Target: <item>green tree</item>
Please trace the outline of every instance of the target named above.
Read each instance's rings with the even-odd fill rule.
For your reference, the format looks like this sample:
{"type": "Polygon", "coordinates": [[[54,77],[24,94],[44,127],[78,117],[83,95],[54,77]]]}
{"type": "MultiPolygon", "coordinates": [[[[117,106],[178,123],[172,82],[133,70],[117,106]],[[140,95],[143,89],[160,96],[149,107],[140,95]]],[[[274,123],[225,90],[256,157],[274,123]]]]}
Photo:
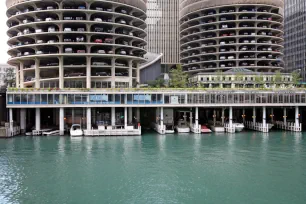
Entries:
{"type": "Polygon", "coordinates": [[[236,81],[241,82],[239,81],[243,82],[244,80],[244,74],[240,72],[236,74],[236,81]]]}
{"type": "Polygon", "coordinates": [[[302,79],[300,74],[301,73],[297,71],[293,71],[291,74],[292,80],[294,84],[294,85],[298,85],[299,83],[302,79]]]}
{"type": "Polygon", "coordinates": [[[150,87],[157,88],[164,87],[165,85],[164,86],[165,82],[164,79],[158,78],[160,79],[157,79],[153,81],[149,81],[148,84],[150,87]]]}
{"type": "Polygon", "coordinates": [[[282,80],[282,76],[280,71],[276,71],[273,80],[274,78],[274,83],[280,83],[282,80]]]}
{"type": "Polygon", "coordinates": [[[16,82],[16,75],[14,69],[15,68],[7,68],[5,71],[5,73],[3,77],[4,83],[6,88],[7,87],[14,87],[16,82]]]}
{"type": "Polygon", "coordinates": [[[181,65],[177,65],[176,67],[177,68],[170,71],[170,87],[177,88],[185,88],[187,84],[187,82],[188,74],[184,72],[181,65]]]}
{"type": "Polygon", "coordinates": [[[238,86],[243,88],[245,83],[244,78],[244,74],[242,72],[238,72],[235,76],[235,80],[237,81],[238,86]]]}
{"type": "Polygon", "coordinates": [[[259,75],[258,74],[255,78],[255,81],[258,86],[261,87],[263,86],[264,82],[264,78],[262,74],[259,75]]]}
{"type": "Polygon", "coordinates": [[[220,70],[219,69],[216,73],[217,77],[217,80],[221,82],[222,80],[223,82],[223,72],[220,70]]]}

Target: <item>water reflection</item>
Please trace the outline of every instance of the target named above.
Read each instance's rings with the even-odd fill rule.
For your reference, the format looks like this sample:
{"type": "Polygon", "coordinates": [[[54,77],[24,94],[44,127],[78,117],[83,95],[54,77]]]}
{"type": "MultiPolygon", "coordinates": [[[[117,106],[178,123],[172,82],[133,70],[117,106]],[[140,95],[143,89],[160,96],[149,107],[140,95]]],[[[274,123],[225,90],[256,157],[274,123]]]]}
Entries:
{"type": "Polygon", "coordinates": [[[158,135],[156,139],[157,139],[159,150],[159,152],[164,153],[165,153],[165,149],[166,137],[171,137],[174,135],[158,135]]]}
{"type": "Polygon", "coordinates": [[[65,137],[59,137],[58,142],[58,146],[57,144],[58,150],[58,154],[63,157],[65,155],[66,139],[65,137]]]}
{"type": "Polygon", "coordinates": [[[261,159],[262,161],[266,161],[268,149],[269,138],[269,134],[263,133],[262,132],[262,136],[261,149],[261,159]]]}
{"type": "Polygon", "coordinates": [[[228,134],[228,145],[230,148],[234,148],[235,136],[237,135],[233,134],[228,134]]]}
{"type": "Polygon", "coordinates": [[[33,143],[34,147],[33,147],[36,154],[38,157],[40,155],[41,151],[40,143],[41,137],[34,137],[33,143]]]}
{"type": "Polygon", "coordinates": [[[282,135],[281,138],[282,144],[286,144],[287,140],[287,132],[286,131],[282,131],[281,134],[282,135]]]}
{"type": "Polygon", "coordinates": [[[201,146],[202,142],[201,144],[202,137],[205,137],[205,135],[199,134],[194,134],[194,143],[193,148],[194,146],[194,151],[195,157],[199,157],[200,155],[200,150],[201,146]]]}
{"type": "Polygon", "coordinates": [[[227,144],[228,142],[228,156],[229,160],[233,160],[233,159],[235,152],[235,139],[236,135],[234,134],[228,133],[227,138],[228,136],[227,144]]]}
{"type": "Polygon", "coordinates": [[[302,153],[302,133],[300,132],[295,132],[293,133],[294,139],[294,145],[295,143],[294,149],[295,153],[299,153],[298,154],[302,153]]]}
{"type": "Polygon", "coordinates": [[[93,144],[94,138],[93,138],[88,137],[84,138],[84,147],[86,151],[88,157],[90,157],[91,154],[93,149],[93,144]]]}

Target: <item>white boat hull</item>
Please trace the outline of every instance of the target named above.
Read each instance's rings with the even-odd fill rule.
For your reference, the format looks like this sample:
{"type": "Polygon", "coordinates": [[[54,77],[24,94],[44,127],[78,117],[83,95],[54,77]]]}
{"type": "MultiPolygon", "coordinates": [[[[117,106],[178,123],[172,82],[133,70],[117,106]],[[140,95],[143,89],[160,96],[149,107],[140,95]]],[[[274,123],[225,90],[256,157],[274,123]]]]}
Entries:
{"type": "Polygon", "coordinates": [[[215,132],[225,132],[225,128],[220,126],[211,126],[211,130],[215,132]]]}
{"type": "Polygon", "coordinates": [[[269,122],[268,127],[270,131],[274,126],[274,124],[270,124],[269,122]]]}
{"type": "Polygon", "coordinates": [[[165,133],[168,134],[174,134],[176,132],[173,130],[166,130],[165,133]]]}
{"type": "Polygon", "coordinates": [[[78,130],[74,131],[70,131],[71,138],[72,137],[82,137],[83,135],[83,131],[81,130],[78,130]]]}
{"type": "Polygon", "coordinates": [[[244,127],[235,127],[235,131],[238,132],[239,132],[243,131],[244,127]]]}
{"type": "Polygon", "coordinates": [[[177,132],[180,133],[189,133],[190,132],[190,128],[188,127],[176,127],[177,132]]]}
{"type": "Polygon", "coordinates": [[[244,125],[239,123],[240,124],[232,124],[235,126],[235,130],[236,132],[240,132],[244,130],[243,129],[246,127],[244,125]]]}
{"type": "Polygon", "coordinates": [[[160,125],[156,123],[152,123],[152,127],[154,130],[160,134],[162,134],[162,135],[166,133],[165,129],[165,125],[163,126],[160,125]]]}
{"type": "Polygon", "coordinates": [[[42,135],[50,136],[53,135],[59,135],[60,133],[60,131],[58,130],[54,130],[56,131],[51,131],[43,132],[42,135]]]}

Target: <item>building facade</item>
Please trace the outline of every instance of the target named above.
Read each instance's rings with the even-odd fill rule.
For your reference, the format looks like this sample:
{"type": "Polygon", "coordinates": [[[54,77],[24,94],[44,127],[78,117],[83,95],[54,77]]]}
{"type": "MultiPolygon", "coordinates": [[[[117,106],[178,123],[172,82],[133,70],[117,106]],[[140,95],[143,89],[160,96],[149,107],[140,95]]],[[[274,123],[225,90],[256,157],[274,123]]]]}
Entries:
{"type": "Polygon", "coordinates": [[[208,73],[210,72],[198,73],[193,75],[188,79],[190,85],[195,86],[206,88],[242,88],[246,89],[247,88],[281,88],[285,89],[288,88],[293,88],[298,85],[293,82],[293,76],[289,74],[277,73],[278,74],[273,73],[269,73],[265,72],[265,73],[256,72],[246,69],[235,68],[224,72],[214,72],[208,73]]]}
{"type": "Polygon", "coordinates": [[[9,39],[8,43],[11,47],[8,52],[11,56],[8,63],[17,67],[16,78],[18,87],[37,88],[90,88],[133,87],[139,83],[139,63],[144,62],[146,29],[146,0],[132,0],[92,1],[88,0],[72,1],[65,1],[61,0],[55,1],[48,0],[40,1],[24,1],[8,0],[7,22],[9,39]]]}
{"type": "MultiPolygon", "coordinates": [[[[173,4],[165,4],[168,1],[124,0],[7,0],[8,30],[10,48],[8,52],[11,56],[8,63],[16,68],[16,86],[8,89],[6,95],[6,104],[9,111],[9,127],[11,136],[18,132],[19,123],[22,134],[29,130],[35,136],[56,129],[56,134],[63,135],[69,128],[79,124],[87,136],[132,135],[141,135],[140,108],[143,108],[145,119],[164,134],[166,130],[164,123],[164,108],[190,109],[190,126],[194,132],[200,133],[199,118],[199,108],[212,109],[215,116],[217,108],[224,117],[224,108],[229,108],[229,121],[233,120],[233,108],[248,108],[253,110],[253,120],[251,128],[264,132],[268,131],[266,107],[295,107],[295,127],[297,132],[301,130],[299,122],[299,106],[306,106],[306,92],[302,90],[233,90],[173,89],[139,89],[141,70],[147,79],[160,73],[151,72],[150,66],[154,67],[163,56],[159,55],[149,62],[146,58],[147,16],[147,3],[155,3],[163,9],[152,10],[159,14],[155,23],[162,33],[151,42],[159,41],[164,47],[164,55],[170,54],[163,63],[167,65],[176,64],[179,57],[175,58],[177,49],[172,43],[182,44],[179,52],[184,69],[189,73],[222,70],[247,67],[251,70],[259,72],[279,70],[283,69],[282,52],[282,26],[283,17],[282,12],[283,0],[247,0],[247,4],[241,4],[241,0],[228,0],[229,5],[225,5],[220,1],[181,0],[173,4]],[[170,14],[170,5],[178,6],[180,2],[180,37],[176,39],[176,30],[171,27],[179,18],[177,14],[170,14]],[[256,119],[256,108],[262,110],[262,123],[258,127],[256,119]],[[148,117],[149,112],[154,112],[153,118],[148,117]]],[[[227,129],[230,133],[235,129],[230,121],[227,129]]],[[[199,75],[196,80],[204,80],[204,76],[199,75]]]]}
{"type": "Polygon", "coordinates": [[[306,0],[286,0],[285,3],[285,55],[286,71],[291,72],[295,70],[300,71],[304,81],[306,78],[306,34],[305,36],[306,30],[305,22],[306,20],[306,0]]]}
{"type": "Polygon", "coordinates": [[[146,39],[147,39],[147,51],[155,53],[163,53],[162,66],[166,68],[162,71],[167,71],[167,66],[171,65],[180,64],[179,47],[179,0],[148,0],[147,5],[147,31],[148,35],[146,39]]]}
{"type": "MultiPolygon", "coordinates": [[[[140,65],[146,61],[145,56],[146,36],[146,6],[147,0],[112,0],[108,1],[82,0],[69,1],[63,0],[7,0],[8,31],[10,48],[8,52],[11,57],[8,62],[12,66],[16,67],[16,88],[22,90],[28,89],[37,90],[60,90],[64,92],[75,89],[82,90],[113,88],[129,88],[136,87],[140,82],[140,65]]],[[[34,128],[37,132],[46,126],[59,126],[60,134],[63,134],[66,125],[76,123],[91,127],[100,123],[116,125],[122,124],[122,115],[129,116],[128,122],[132,122],[133,109],[129,107],[128,114],[127,109],[103,108],[85,108],[80,106],[86,95],[79,95],[82,100],[78,103],[71,103],[70,107],[55,109],[48,105],[43,108],[36,108],[9,109],[10,126],[13,133],[13,120],[17,118],[20,123],[21,132],[34,128]]],[[[104,95],[87,97],[87,100],[105,100],[104,95]]],[[[23,100],[23,96],[12,97],[8,96],[9,100],[23,100]]],[[[59,102],[57,98],[47,97],[48,101],[59,102]]],[[[60,97],[68,102],[72,98],[65,96],[64,98],[60,97]]],[[[37,104],[39,102],[30,100],[31,103],[37,104]]]]}
{"type": "Polygon", "coordinates": [[[271,72],[284,69],[283,52],[283,8],[284,4],[283,0],[250,0],[246,1],[236,0],[219,1],[211,0],[182,0],[180,5],[181,43],[181,62],[184,70],[190,74],[201,72],[224,71],[234,68],[245,68],[259,72],[271,72]]]}

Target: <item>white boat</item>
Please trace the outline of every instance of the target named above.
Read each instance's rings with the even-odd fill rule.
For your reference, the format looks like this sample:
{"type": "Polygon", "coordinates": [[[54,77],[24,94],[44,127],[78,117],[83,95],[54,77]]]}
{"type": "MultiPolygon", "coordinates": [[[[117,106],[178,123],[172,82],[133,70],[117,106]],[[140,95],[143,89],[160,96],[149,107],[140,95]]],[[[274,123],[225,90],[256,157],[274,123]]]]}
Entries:
{"type": "Polygon", "coordinates": [[[32,136],[32,132],[26,132],[25,135],[28,136],[32,136]]]}
{"type": "Polygon", "coordinates": [[[215,125],[211,125],[210,127],[212,131],[217,132],[225,132],[225,128],[223,126],[215,125]]]}
{"type": "Polygon", "coordinates": [[[71,126],[70,133],[71,137],[79,137],[83,136],[83,131],[81,127],[82,126],[78,124],[74,124],[71,126]]]}
{"type": "Polygon", "coordinates": [[[243,123],[233,123],[234,128],[235,126],[235,131],[237,132],[241,132],[245,127],[243,123]]]}
{"type": "Polygon", "coordinates": [[[171,134],[175,133],[173,126],[166,125],[166,128],[165,133],[167,134],[171,134]]]}
{"type": "Polygon", "coordinates": [[[55,130],[51,131],[46,131],[42,133],[43,137],[45,134],[45,136],[58,135],[60,134],[60,131],[58,130],[55,130]]]}
{"type": "Polygon", "coordinates": [[[180,133],[189,133],[190,132],[190,128],[187,126],[177,126],[176,129],[177,132],[180,133]]]}
{"type": "Polygon", "coordinates": [[[161,126],[160,124],[156,123],[153,122],[151,125],[154,130],[160,134],[165,134],[165,129],[166,129],[165,125],[161,126]]]}
{"type": "Polygon", "coordinates": [[[179,133],[188,133],[190,132],[190,128],[186,123],[186,122],[182,120],[180,121],[179,121],[177,126],[176,127],[176,131],[179,133]]]}
{"type": "Polygon", "coordinates": [[[269,129],[270,131],[274,126],[274,124],[269,123],[267,124],[269,129]]]}
{"type": "Polygon", "coordinates": [[[179,111],[180,115],[184,114],[183,115],[183,119],[179,119],[177,126],[175,128],[178,133],[188,133],[190,132],[190,128],[188,123],[187,125],[187,112],[189,111],[179,111]]]}

